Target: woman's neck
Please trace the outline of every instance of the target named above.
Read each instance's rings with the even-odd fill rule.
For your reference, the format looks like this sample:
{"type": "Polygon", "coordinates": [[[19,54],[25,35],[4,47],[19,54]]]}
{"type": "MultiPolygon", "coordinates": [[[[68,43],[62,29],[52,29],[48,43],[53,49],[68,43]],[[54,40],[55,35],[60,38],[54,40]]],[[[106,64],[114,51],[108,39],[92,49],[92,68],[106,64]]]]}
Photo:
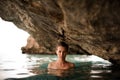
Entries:
{"type": "Polygon", "coordinates": [[[57,61],[57,62],[62,63],[66,62],[65,59],[58,58],[57,61]]]}

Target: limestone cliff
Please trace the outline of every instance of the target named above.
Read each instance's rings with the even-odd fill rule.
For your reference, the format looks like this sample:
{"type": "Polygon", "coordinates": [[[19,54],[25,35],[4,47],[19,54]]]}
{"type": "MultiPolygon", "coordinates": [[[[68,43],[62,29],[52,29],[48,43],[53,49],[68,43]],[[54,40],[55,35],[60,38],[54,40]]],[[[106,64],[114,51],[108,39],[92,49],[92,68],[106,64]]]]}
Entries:
{"type": "Polygon", "coordinates": [[[36,41],[37,43],[38,41],[39,46],[44,47],[40,50],[45,49],[43,50],[49,52],[53,51],[54,47],[54,46],[58,40],[63,40],[67,42],[70,46],[70,51],[74,53],[84,53],[96,55],[103,58],[108,60],[115,64],[120,64],[120,7],[120,1],[118,0],[0,0],[0,17],[5,20],[13,22],[17,27],[26,31],[32,36],[33,36],[36,41]]]}

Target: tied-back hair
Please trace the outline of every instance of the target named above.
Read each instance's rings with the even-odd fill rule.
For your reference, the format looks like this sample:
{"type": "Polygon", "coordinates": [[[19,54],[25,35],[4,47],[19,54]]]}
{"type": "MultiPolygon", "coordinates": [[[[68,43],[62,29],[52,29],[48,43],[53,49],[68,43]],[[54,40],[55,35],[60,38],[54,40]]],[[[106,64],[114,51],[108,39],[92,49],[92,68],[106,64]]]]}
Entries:
{"type": "Polygon", "coordinates": [[[65,48],[66,48],[67,52],[69,48],[68,44],[62,41],[58,42],[58,43],[56,47],[61,46],[65,48]]]}

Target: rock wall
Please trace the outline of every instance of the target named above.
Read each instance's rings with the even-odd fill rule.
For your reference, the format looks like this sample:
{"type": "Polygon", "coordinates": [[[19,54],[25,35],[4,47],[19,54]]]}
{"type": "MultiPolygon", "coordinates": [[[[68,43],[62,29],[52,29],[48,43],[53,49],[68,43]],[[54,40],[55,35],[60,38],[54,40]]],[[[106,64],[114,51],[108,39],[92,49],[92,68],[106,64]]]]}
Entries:
{"type": "Polygon", "coordinates": [[[26,31],[32,36],[33,36],[36,41],[37,43],[38,41],[39,46],[44,47],[40,50],[44,49],[44,51],[51,52],[54,50],[55,45],[59,40],[63,40],[67,42],[70,46],[70,52],[73,53],[93,54],[108,60],[115,64],[120,64],[120,13],[120,1],[118,0],[0,0],[0,17],[5,20],[13,22],[17,27],[26,31]]]}

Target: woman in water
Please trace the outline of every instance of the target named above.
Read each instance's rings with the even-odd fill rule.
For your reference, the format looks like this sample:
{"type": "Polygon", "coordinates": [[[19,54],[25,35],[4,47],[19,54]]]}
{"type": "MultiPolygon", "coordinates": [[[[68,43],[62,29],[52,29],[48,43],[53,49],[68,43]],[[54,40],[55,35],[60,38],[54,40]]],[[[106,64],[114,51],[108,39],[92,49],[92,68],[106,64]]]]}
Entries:
{"type": "Polygon", "coordinates": [[[75,65],[73,63],[66,61],[66,56],[68,52],[68,45],[64,42],[59,42],[57,46],[56,47],[56,53],[58,58],[57,59],[57,60],[48,64],[48,69],[69,69],[74,67],[75,65]]]}

